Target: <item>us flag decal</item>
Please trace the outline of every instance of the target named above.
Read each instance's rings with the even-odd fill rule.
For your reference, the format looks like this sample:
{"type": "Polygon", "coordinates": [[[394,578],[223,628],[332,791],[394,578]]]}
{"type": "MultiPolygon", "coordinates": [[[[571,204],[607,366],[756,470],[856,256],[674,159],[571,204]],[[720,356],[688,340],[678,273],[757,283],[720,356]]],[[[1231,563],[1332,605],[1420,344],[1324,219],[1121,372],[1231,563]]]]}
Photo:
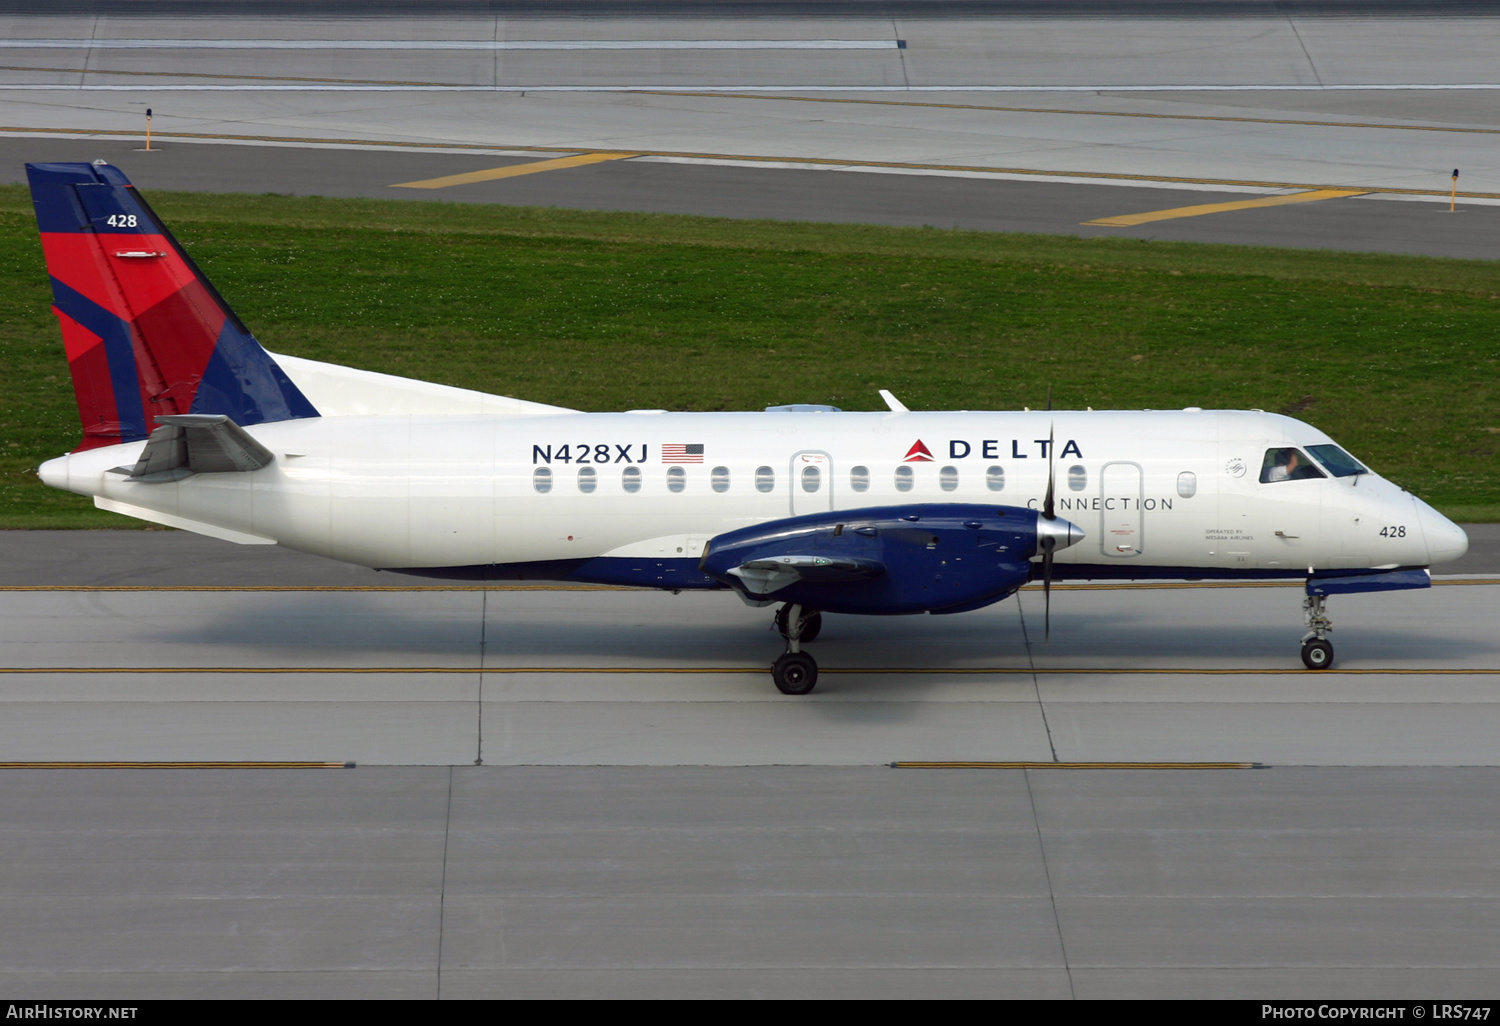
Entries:
{"type": "Polygon", "coordinates": [[[685,444],[679,443],[665,443],[660,446],[662,463],[691,464],[704,462],[704,445],[700,443],[685,444]]]}

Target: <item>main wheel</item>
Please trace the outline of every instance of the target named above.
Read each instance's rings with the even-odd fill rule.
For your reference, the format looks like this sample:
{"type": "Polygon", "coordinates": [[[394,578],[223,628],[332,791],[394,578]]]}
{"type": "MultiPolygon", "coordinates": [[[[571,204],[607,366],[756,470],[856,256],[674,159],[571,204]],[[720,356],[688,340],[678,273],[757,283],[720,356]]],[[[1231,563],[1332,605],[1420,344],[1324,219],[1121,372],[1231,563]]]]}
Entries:
{"type": "MultiPolygon", "coordinates": [[[[803,643],[813,641],[819,634],[821,627],[821,613],[816,611],[804,616],[801,621],[801,632],[798,641],[803,643]]],[[[784,605],[778,611],[775,616],[775,628],[783,637],[790,638],[789,627],[789,608],[784,605]]]]}
{"type": "Polygon", "coordinates": [[[1334,659],[1334,651],[1330,641],[1319,639],[1313,639],[1304,643],[1302,647],[1301,656],[1305,666],[1311,670],[1323,670],[1332,666],[1334,659]]]}
{"type": "Polygon", "coordinates": [[[780,693],[797,696],[809,694],[816,685],[818,673],[815,660],[805,652],[783,654],[777,659],[772,668],[773,680],[780,693]]]}

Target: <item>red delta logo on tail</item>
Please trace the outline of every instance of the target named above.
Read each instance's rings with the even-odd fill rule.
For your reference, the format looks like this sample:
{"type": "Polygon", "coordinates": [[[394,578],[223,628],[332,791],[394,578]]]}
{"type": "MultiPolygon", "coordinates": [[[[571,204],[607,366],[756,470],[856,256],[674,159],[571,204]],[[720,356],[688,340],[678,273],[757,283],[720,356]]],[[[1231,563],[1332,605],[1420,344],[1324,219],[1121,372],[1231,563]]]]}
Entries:
{"type": "Polygon", "coordinates": [[[224,414],[240,425],[318,416],[317,411],[267,354],[119,170],[107,164],[57,163],[26,165],[29,182],[84,431],[79,451],[147,438],[159,416],[191,413],[224,414]]]}
{"type": "Polygon", "coordinates": [[[922,440],[918,439],[908,450],[902,462],[930,462],[934,460],[930,450],[922,440]]]}

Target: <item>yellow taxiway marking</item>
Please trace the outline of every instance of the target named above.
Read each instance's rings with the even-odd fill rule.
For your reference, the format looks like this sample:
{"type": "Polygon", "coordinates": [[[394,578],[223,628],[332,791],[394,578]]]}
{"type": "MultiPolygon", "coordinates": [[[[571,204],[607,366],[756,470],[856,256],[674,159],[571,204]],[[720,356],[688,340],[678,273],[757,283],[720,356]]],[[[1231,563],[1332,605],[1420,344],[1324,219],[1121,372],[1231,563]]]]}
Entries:
{"type": "MultiPolygon", "coordinates": [[[[404,675],[512,675],[516,674],[579,675],[637,675],[767,674],[767,665],[723,667],[608,666],[382,667],[336,667],[277,666],[259,667],[191,666],[158,667],[154,666],[99,667],[71,666],[0,667],[0,675],[125,674],[282,674],[305,675],[351,674],[404,675]]],[[[1113,675],[1194,675],[1201,676],[1362,675],[1463,676],[1500,675],[1500,668],[1334,668],[1315,671],[1297,667],[1233,668],[1123,667],[821,667],[821,675],[941,675],[964,676],[1050,675],[1108,676],[1113,675]]]]}
{"type": "Polygon", "coordinates": [[[1193,769],[1199,770],[1263,768],[1264,764],[1255,762],[1070,762],[1014,761],[986,762],[982,761],[903,761],[890,764],[892,768],[933,769],[1142,769],[1162,770],[1193,769]]]}
{"type": "MultiPolygon", "coordinates": [[[[1315,183],[1135,174],[1111,172],[864,160],[754,154],[733,154],[642,149],[628,156],[678,157],[708,162],[735,161],[776,164],[788,163],[835,167],[861,167],[907,169],[921,171],[954,171],[1042,178],[1080,178],[1107,181],[1135,181],[1205,185],[1228,185],[1272,189],[1322,190],[1330,187],[1325,183],[1315,183]]],[[[300,137],[157,131],[153,138],[219,140],[291,144],[323,144],[400,149],[491,152],[496,150],[545,153],[578,152],[553,146],[495,144],[482,146],[474,144],[358,139],[335,137],[300,137]]],[[[123,132],[117,129],[64,129],[0,126],[0,134],[31,136],[86,136],[104,139],[139,139],[140,132],[123,132]]],[[[1361,190],[1384,195],[1402,195],[1450,197],[1450,189],[1382,188],[1361,190]]],[[[1500,192],[1457,191],[1459,198],[1500,199],[1500,192]]]]}
{"type": "Polygon", "coordinates": [[[1326,200],[1367,194],[1370,190],[1323,189],[1306,192],[1247,200],[1195,205],[1098,219],[1085,222],[1081,224],[1096,226],[1133,226],[1157,221],[1200,216],[1223,212],[1326,200]]]}
{"type": "Polygon", "coordinates": [[[394,184],[394,188],[436,189],[513,177],[635,157],[637,153],[603,152],[592,152],[573,156],[506,166],[424,180],[394,184]]]}
{"type": "MultiPolygon", "coordinates": [[[[391,585],[387,586],[245,585],[20,585],[0,586],[0,592],[76,592],[80,593],[221,592],[313,593],[336,592],[363,593],[481,592],[652,592],[661,589],[613,585],[571,584],[478,584],[474,585],[391,585]]],[[[1052,586],[1052,591],[1184,590],[1277,588],[1304,588],[1304,582],[1297,580],[1245,581],[1134,581],[1099,583],[1059,583],[1052,586]]],[[[1432,586],[1500,586],[1500,577],[1492,578],[1461,578],[1433,580],[1432,586]]],[[[1033,581],[1020,589],[1029,592],[1042,590],[1042,583],[1033,581]]]]}
{"type": "Polygon", "coordinates": [[[355,768],[356,763],[339,761],[119,761],[10,761],[0,763],[0,769],[99,769],[103,768],[126,769],[336,769],[355,768]]]}

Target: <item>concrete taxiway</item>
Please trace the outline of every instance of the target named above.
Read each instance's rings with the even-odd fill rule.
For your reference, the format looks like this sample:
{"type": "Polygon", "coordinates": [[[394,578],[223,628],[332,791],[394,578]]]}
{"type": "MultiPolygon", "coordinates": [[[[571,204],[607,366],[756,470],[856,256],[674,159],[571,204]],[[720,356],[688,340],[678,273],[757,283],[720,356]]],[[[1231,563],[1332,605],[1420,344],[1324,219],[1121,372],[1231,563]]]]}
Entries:
{"type": "Polygon", "coordinates": [[[395,184],[571,154],[626,153],[626,160],[448,188],[422,198],[582,207],[1372,250],[1494,259],[1500,196],[1492,59],[1499,23],[1471,4],[1425,18],[1381,4],[1309,5],[1204,5],[1198,17],[1169,17],[1162,4],[1111,5],[1122,16],[1050,19],[1004,3],[973,6],[907,4],[882,16],[824,5],[810,17],[771,18],[668,8],[586,18],[454,5],[420,18],[398,4],[384,17],[284,18],[272,7],[248,17],[165,17],[149,3],[126,15],[108,5],[87,18],[0,14],[0,132],[5,132],[10,181],[25,159],[115,158],[145,186],[414,197],[395,184]],[[1335,190],[1321,201],[1111,224],[1090,223],[1318,190],[1335,190]],[[161,153],[136,155],[149,108],[161,153]],[[1462,214],[1448,215],[1444,202],[1457,167],[1462,214]],[[369,151],[288,151],[281,144],[372,147],[369,151]]]}
{"type": "Polygon", "coordinates": [[[672,157],[637,157],[421,191],[400,187],[400,183],[545,163],[557,153],[413,151],[398,147],[226,144],[176,141],[160,154],[141,154],[137,139],[8,138],[2,142],[12,160],[0,168],[0,182],[23,182],[25,162],[104,159],[119,166],[148,195],[157,190],[291,194],[694,214],[712,216],[965,229],[1405,253],[1475,259],[1500,258],[1500,207],[1465,201],[1454,215],[1442,201],[1377,202],[1389,194],[1366,194],[1282,206],[1233,210],[1122,226],[1091,226],[1086,222],[1126,215],[1294,195],[1296,190],[1184,190],[1181,186],[1001,178],[986,172],[917,171],[844,164],[817,167],[802,163],[680,160],[672,157]]]}
{"type": "Polygon", "coordinates": [[[830,618],[813,650],[823,670],[817,693],[792,702],[771,688],[766,669],[780,649],[764,612],[746,608],[732,596],[537,587],[458,590],[25,590],[0,592],[0,693],[6,709],[0,743],[11,761],[301,760],[393,764],[661,765],[882,764],[905,761],[1233,761],[1309,765],[1491,765],[1500,728],[1500,640],[1492,636],[1500,587],[1493,578],[1463,578],[1421,594],[1353,596],[1331,604],[1339,662],[1331,672],[1308,673],[1299,662],[1300,588],[1223,585],[1058,588],[1053,595],[1051,641],[1040,639],[1041,595],[1033,591],[982,613],[950,618],[830,618]]]}
{"type": "MultiPolygon", "coordinates": [[[[1337,603],[1339,667],[1317,674],[1296,667],[1296,587],[1057,589],[1051,642],[1038,640],[1039,594],[958,617],[830,618],[814,647],[828,672],[813,697],[790,700],[772,690],[764,666],[778,647],[765,619],[729,597],[586,589],[440,590],[271,548],[239,547],[174,532],[0,533],[6,590],[0,593],[0,814],[4,877],[0,986],[16,997],[347,997],[812,996],[1488,998],[1500,961],[1500,896],[1488,856],[1496,841],[1500,575],[1470,574],[1416,594],[1354,597],[1337,603]]],[[[1471,566],[1493,569],[1500,532],[1482,528],[1471,566]]]]}
{"type": "Polygon", "coordinates": [[[1081,997],[1490,999],[1500,961],[1500,897],[1493,868],[1500,774],[1496,769],[1026,770],[908,770],[813,767],[693,768],[406,767],[347,770],[37,770],[0,773],[5,888],[0,897],[0,986],[12,999],[111,997],[1081,997]]]}

